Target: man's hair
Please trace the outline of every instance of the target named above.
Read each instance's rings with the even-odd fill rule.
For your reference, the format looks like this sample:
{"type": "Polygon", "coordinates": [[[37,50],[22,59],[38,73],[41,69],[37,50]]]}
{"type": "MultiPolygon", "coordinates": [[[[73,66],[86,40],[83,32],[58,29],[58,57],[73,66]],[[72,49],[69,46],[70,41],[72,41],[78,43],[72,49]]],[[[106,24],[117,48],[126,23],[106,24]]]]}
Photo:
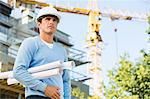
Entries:
{"type": "Polygon", "coordinates": [[[41,24],[42,19],[49,16],[51,17],[55,17],[58,21],[59,24],[59,18],[57,16],[53,15],[42,15],[44,16],[40,16],[37,20],[37,22],[40,22],[41,24]]]}

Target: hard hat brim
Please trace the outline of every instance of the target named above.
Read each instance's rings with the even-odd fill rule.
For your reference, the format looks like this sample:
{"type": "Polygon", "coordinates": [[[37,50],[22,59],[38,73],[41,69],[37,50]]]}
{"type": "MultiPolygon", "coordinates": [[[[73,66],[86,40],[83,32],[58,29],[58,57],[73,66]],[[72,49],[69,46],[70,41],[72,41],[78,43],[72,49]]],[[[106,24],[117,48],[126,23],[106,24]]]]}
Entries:
{"type": "Polygon", "coordinates": [[[44,14],[46,15],[42,15],[36,18],[36,22],[40,21],[39,20],[44,18],[48,16],[52,16],[57,18],[59,23],[60,19],[60,15],[59,18],[57,14],[57,16],[53,14],[44,14]]]}
{"type": "Polygon", "coordinates": [[[39,19],[44,16],[54,16],[58,18],[58,21],[60,21],[61,17],[59,15],[53,14],[43,14],[45,15],[38,16],[36,17],[36,21],[37,23],[39,19]]]}

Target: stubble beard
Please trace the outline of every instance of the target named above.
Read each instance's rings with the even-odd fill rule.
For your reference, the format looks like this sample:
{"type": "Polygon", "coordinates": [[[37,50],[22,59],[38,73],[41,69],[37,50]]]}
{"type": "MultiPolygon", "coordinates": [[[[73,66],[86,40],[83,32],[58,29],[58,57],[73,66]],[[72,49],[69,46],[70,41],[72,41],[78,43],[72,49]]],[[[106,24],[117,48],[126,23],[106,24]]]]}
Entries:
{"type": "Polygon", "coordinates": [[[54,35],[54,32],[46,32],[46,34],[50,36],[54,35]]]}
{"type": "Polygon", "coordinates": [[[50,32],[49,31],[45,31],[46,34],[50,36],[53,36],[56,31],[50,32]]]}

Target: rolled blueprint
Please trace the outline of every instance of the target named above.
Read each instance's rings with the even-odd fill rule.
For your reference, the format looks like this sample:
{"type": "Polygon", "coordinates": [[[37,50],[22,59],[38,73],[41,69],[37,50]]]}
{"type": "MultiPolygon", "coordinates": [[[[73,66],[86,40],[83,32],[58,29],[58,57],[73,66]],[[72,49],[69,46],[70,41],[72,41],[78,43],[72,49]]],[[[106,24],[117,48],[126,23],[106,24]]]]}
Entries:
{"type": "MultiPolygon", "coordinates": [[[[38,72],[31,74],[32,77],[36,79],[41,79],[49,77],[55,75],[59,74],[59,68],[55,68],[57,69],[53,69],[44,71],[38,72]]],[[[17,83],[18,83],[20,82],[13,78],[8,78],[7,81],[8,86],[9,85],[17,83]]]]}
{"type": "MultiPolygon", "coordinates": [[[[59,66],[63,63],[60,61],[56,61],[51,63],[50,63],[39,66],[30,68],[29,67],[28,72],[33,73],[45,70],[56,68],[61,67],[59,66]]],[[[7,71],[9,72],[1,72],[0,75],[0,79],[14,78],[13,77],[13,72],[11,71],[7,71]]]]}
{"type": "MultiPolygon", "coordinates": [[[[32,74],[33,73],[40,72],[41,71],[48,70],[56,68],[67,69],[71,70],[74,66],[75,68],[75,62],[73,61],[64,62],[58,61],[54,61],[56,62],[53,62],[39,66],[33,67],[28,69],[28,72],[32,74]]],[[[1,79],[13,78],[13,72],[11,71],[7,71],[9,72],[4,72],[0,73],[0,79],[1,79]]]]}
{"type": "Polygon", "coordinates": [[[33,73],[45,70],[57,68],[61,66],[62,62],[60,61],[57,61],[53,62],[39,66],[33,67],[28,69],[28,72],[33,73]]]}
{"type": "Polygon", "coordinates": [[[75,62],[73,61],[70,61],[62,63],[62,69],[68,69],[71,70],[74,66],[75,68],[75,62]]]}
{"type": "Polygon", "coordinates": [[[7,71],[9,72],[1,72],[0,75],[0,79],[7,79],[8,78],[12,71],[7,71]]]}
{"type": "MultiPolygon", "coordinates": [[[[29,73],[34,73],[46,70],[54,69],[55,68],[59,68],[62,63],[61,61],[56,61],[51,63],[50,63],[38,66],[30,68],[28,70],[29,73]]],[[[13,78],[13,72],[10,72],[8,76],[8,78],[13,78]]]]}

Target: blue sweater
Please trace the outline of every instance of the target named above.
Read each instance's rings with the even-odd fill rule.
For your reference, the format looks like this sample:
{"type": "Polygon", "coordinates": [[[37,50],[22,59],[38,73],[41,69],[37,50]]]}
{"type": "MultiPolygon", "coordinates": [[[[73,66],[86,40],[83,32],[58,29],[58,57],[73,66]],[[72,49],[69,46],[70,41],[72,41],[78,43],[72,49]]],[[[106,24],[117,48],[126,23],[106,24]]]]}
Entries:
{"type": "Polygon", "coordinates": [[[44,93],[44,91],[47,85],[54,86],[56,86],[60,88],[61,95],[61,99],[70,99],[71,97],[71,86],[70,82],[69,71],[67,70],[63,70],[62,73],[60,73],[57,75],[49,77],[49,78],[37,80],[32,77],[27,70],[32,67],[38,66],[52,62],[60,60],[61,61],[67,61],[67,54],[65,49],[61,44],[53,42],[53,48],[49,48],[47,45],[42,42],[39,36],[35,36],[37,37],[31,37],[24,40],[21,45],[18,52],[16,60],[14,66],[13,70],[13,74],[14,78],[21,82],[24,86],[25,84],[25,97],[32,95],[38,95],[45,96],[44,93]]]}

